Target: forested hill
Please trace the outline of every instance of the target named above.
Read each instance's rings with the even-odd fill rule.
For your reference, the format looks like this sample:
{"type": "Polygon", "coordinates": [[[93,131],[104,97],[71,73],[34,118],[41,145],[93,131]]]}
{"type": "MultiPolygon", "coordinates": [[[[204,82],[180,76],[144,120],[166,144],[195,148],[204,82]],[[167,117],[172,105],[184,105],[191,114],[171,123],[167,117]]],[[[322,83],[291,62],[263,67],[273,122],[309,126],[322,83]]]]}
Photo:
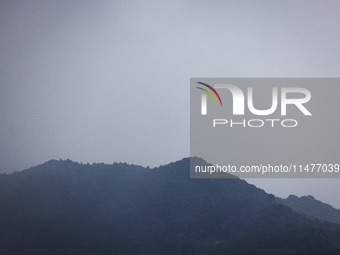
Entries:
{"type": "Polygon", "coordinates": [[[153,169],[120,163],[111,165],[99,164],[79,164],[69,160],[63,161],[52,160],[42,165],[9,175],[0,175],[0,254],[6,255],[69,254],[75,255],[100,254],[136,254],[140,255],[147,254],[167,255],[174,254],[262,254],[309,254],[340,254],[340,229],[337,224],[323,223],[317,220],[311,220],[276,202],[275,197],[239,179],[189,179],[189,159],[184,159],[173,163],[153,169]]]}
{"type": "Polygon", "coordinates": [[[277,198],[278,203],[288,206],[292,209],[297,212],[305,215],[312,219],[318,219],[322,220],[336,223],[340,224],[340,210],[335,208],[330,205],[317,200],[312,196],[304,196],[298,197],[294,195],[291,195],[285,199],[277,198]]]}

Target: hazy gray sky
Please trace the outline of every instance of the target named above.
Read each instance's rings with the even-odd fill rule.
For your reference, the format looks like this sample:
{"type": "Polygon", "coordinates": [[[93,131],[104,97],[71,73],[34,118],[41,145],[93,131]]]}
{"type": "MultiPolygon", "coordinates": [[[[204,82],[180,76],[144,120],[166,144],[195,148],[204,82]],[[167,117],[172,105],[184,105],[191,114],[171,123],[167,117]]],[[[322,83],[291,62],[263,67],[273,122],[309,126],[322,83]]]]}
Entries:
{"type": "MultiPolygon", "coordinates": [[[[24,169],[51,159],[66,158],[81,162],[101,162],[110,163],[118,161],[144,165],[155,166],[189,156],[189,77],[340,77],[340,38],[339,34],[340,14],[340,1],[253,1],[120,1],[58,0],[31,1],[1,0],[0,7],[0,172],[8,172],[24,169]]],[[[268,191],[282,196],[292,193],[300,195],[309,194],[339,207],[340,180],[252,180],[268,191]]]]}

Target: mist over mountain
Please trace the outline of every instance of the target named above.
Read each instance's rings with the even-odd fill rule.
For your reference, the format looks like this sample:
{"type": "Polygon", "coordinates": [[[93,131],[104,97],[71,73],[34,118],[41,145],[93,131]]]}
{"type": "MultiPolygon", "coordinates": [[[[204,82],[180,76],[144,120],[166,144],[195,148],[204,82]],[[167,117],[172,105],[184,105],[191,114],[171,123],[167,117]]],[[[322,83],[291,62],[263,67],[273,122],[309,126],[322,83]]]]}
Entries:
{"type": "Polygon", "coordinates": [[[305,215],[313,219],[318,219],[322,220],[336,223],[340,224],[340,210],[335,208],[330,205],[317,200],[312,196],[301,196],[300,198],[294,195],[291,195],[285,199],[277,198],[278,203],[285,205],[297,212],[305,215]]]}
{"type": "Polygon", "coordinates": [[[66,160],[51,160],[42,165],[8,175],[0,175],[0,254],[59,254],[166,254],[335,254],[340,254],[340,227],[336,224],[312,220],[295,212],[286,206],[277,203],[275,197],[238,178],[228,179],[189,179],[189,159],[184,159],[167,165],[151,169],[124,163],[104,164],[81,164],[66,160]]]}

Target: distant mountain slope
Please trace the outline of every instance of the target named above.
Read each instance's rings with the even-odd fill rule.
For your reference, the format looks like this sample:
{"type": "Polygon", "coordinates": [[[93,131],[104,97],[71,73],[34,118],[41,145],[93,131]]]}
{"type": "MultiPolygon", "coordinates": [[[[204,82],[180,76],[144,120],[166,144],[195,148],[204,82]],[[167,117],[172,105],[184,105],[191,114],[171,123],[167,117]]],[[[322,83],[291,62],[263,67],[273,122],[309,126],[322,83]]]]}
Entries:
{"type": "Polygon", "coordinates": [[[294,212],[288,207],[276,204],[275,197],[239,179],[189,179],[189,159],[184,159],[173,163],[153,169],[124,164],[107,165],[103,164],[84,165],[69,161],[50,161],[42,165],[17,173],[0,176],[0,255],[33,254],[65,255],[110,254],[158,254],[166,255],[179,254],[239,254],[259,254],[263,255],[270,254],[340,254],[340,230],[338,225],[313,221],[294,212]]]}
{"type": "Polygon", "coordinates": [[[314,219],[318,219],[336,223],[340,224],[340,210],[335,208],[330,205],[317,200],[312,196],[306,196],[298,197],[294,195],[290,195],[288,198],[284,199],[278,198],[278,202],[289,207],[295,211],[302,214],[314,219]]]}

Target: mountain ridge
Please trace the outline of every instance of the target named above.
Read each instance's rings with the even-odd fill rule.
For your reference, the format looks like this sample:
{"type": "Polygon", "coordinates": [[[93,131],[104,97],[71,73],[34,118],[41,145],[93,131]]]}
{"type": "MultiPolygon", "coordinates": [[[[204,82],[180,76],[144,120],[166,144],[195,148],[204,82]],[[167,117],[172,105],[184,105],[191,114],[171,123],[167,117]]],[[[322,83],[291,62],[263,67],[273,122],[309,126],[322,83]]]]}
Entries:
{"type": "Polygon", "coordinates": [[[337,241],[340,237],[340,229],[337,224],[326,223],[316,220],[311,220],[283,205],[277,204],[275,197],[241,179],[189,179],[189,157],[157,168],[147,168],[124,163],[108,164],[99,163],[91,164],[82,164],[67,160],[51,160],[41,165],[9,175],[0,175],[0,204],[4,205],[0,213],[0,241],[0,250],[1,254],[128,254],[226,254],[250,254],[340,254],[340,248],[337,241]]]}
{"type": "Polygon", "coordinates": [[[289,207],[295,211],[308,217],[312,219],[317,219],[325,221],[333,222],[339,224],[340,224],[340,210],[335,208],[328,204],[316,199],[312,195],[303,196],[299,197],[294,195],[290,195],[285,199],[277,198],[278,203],[285,205],[289,207]]]}

